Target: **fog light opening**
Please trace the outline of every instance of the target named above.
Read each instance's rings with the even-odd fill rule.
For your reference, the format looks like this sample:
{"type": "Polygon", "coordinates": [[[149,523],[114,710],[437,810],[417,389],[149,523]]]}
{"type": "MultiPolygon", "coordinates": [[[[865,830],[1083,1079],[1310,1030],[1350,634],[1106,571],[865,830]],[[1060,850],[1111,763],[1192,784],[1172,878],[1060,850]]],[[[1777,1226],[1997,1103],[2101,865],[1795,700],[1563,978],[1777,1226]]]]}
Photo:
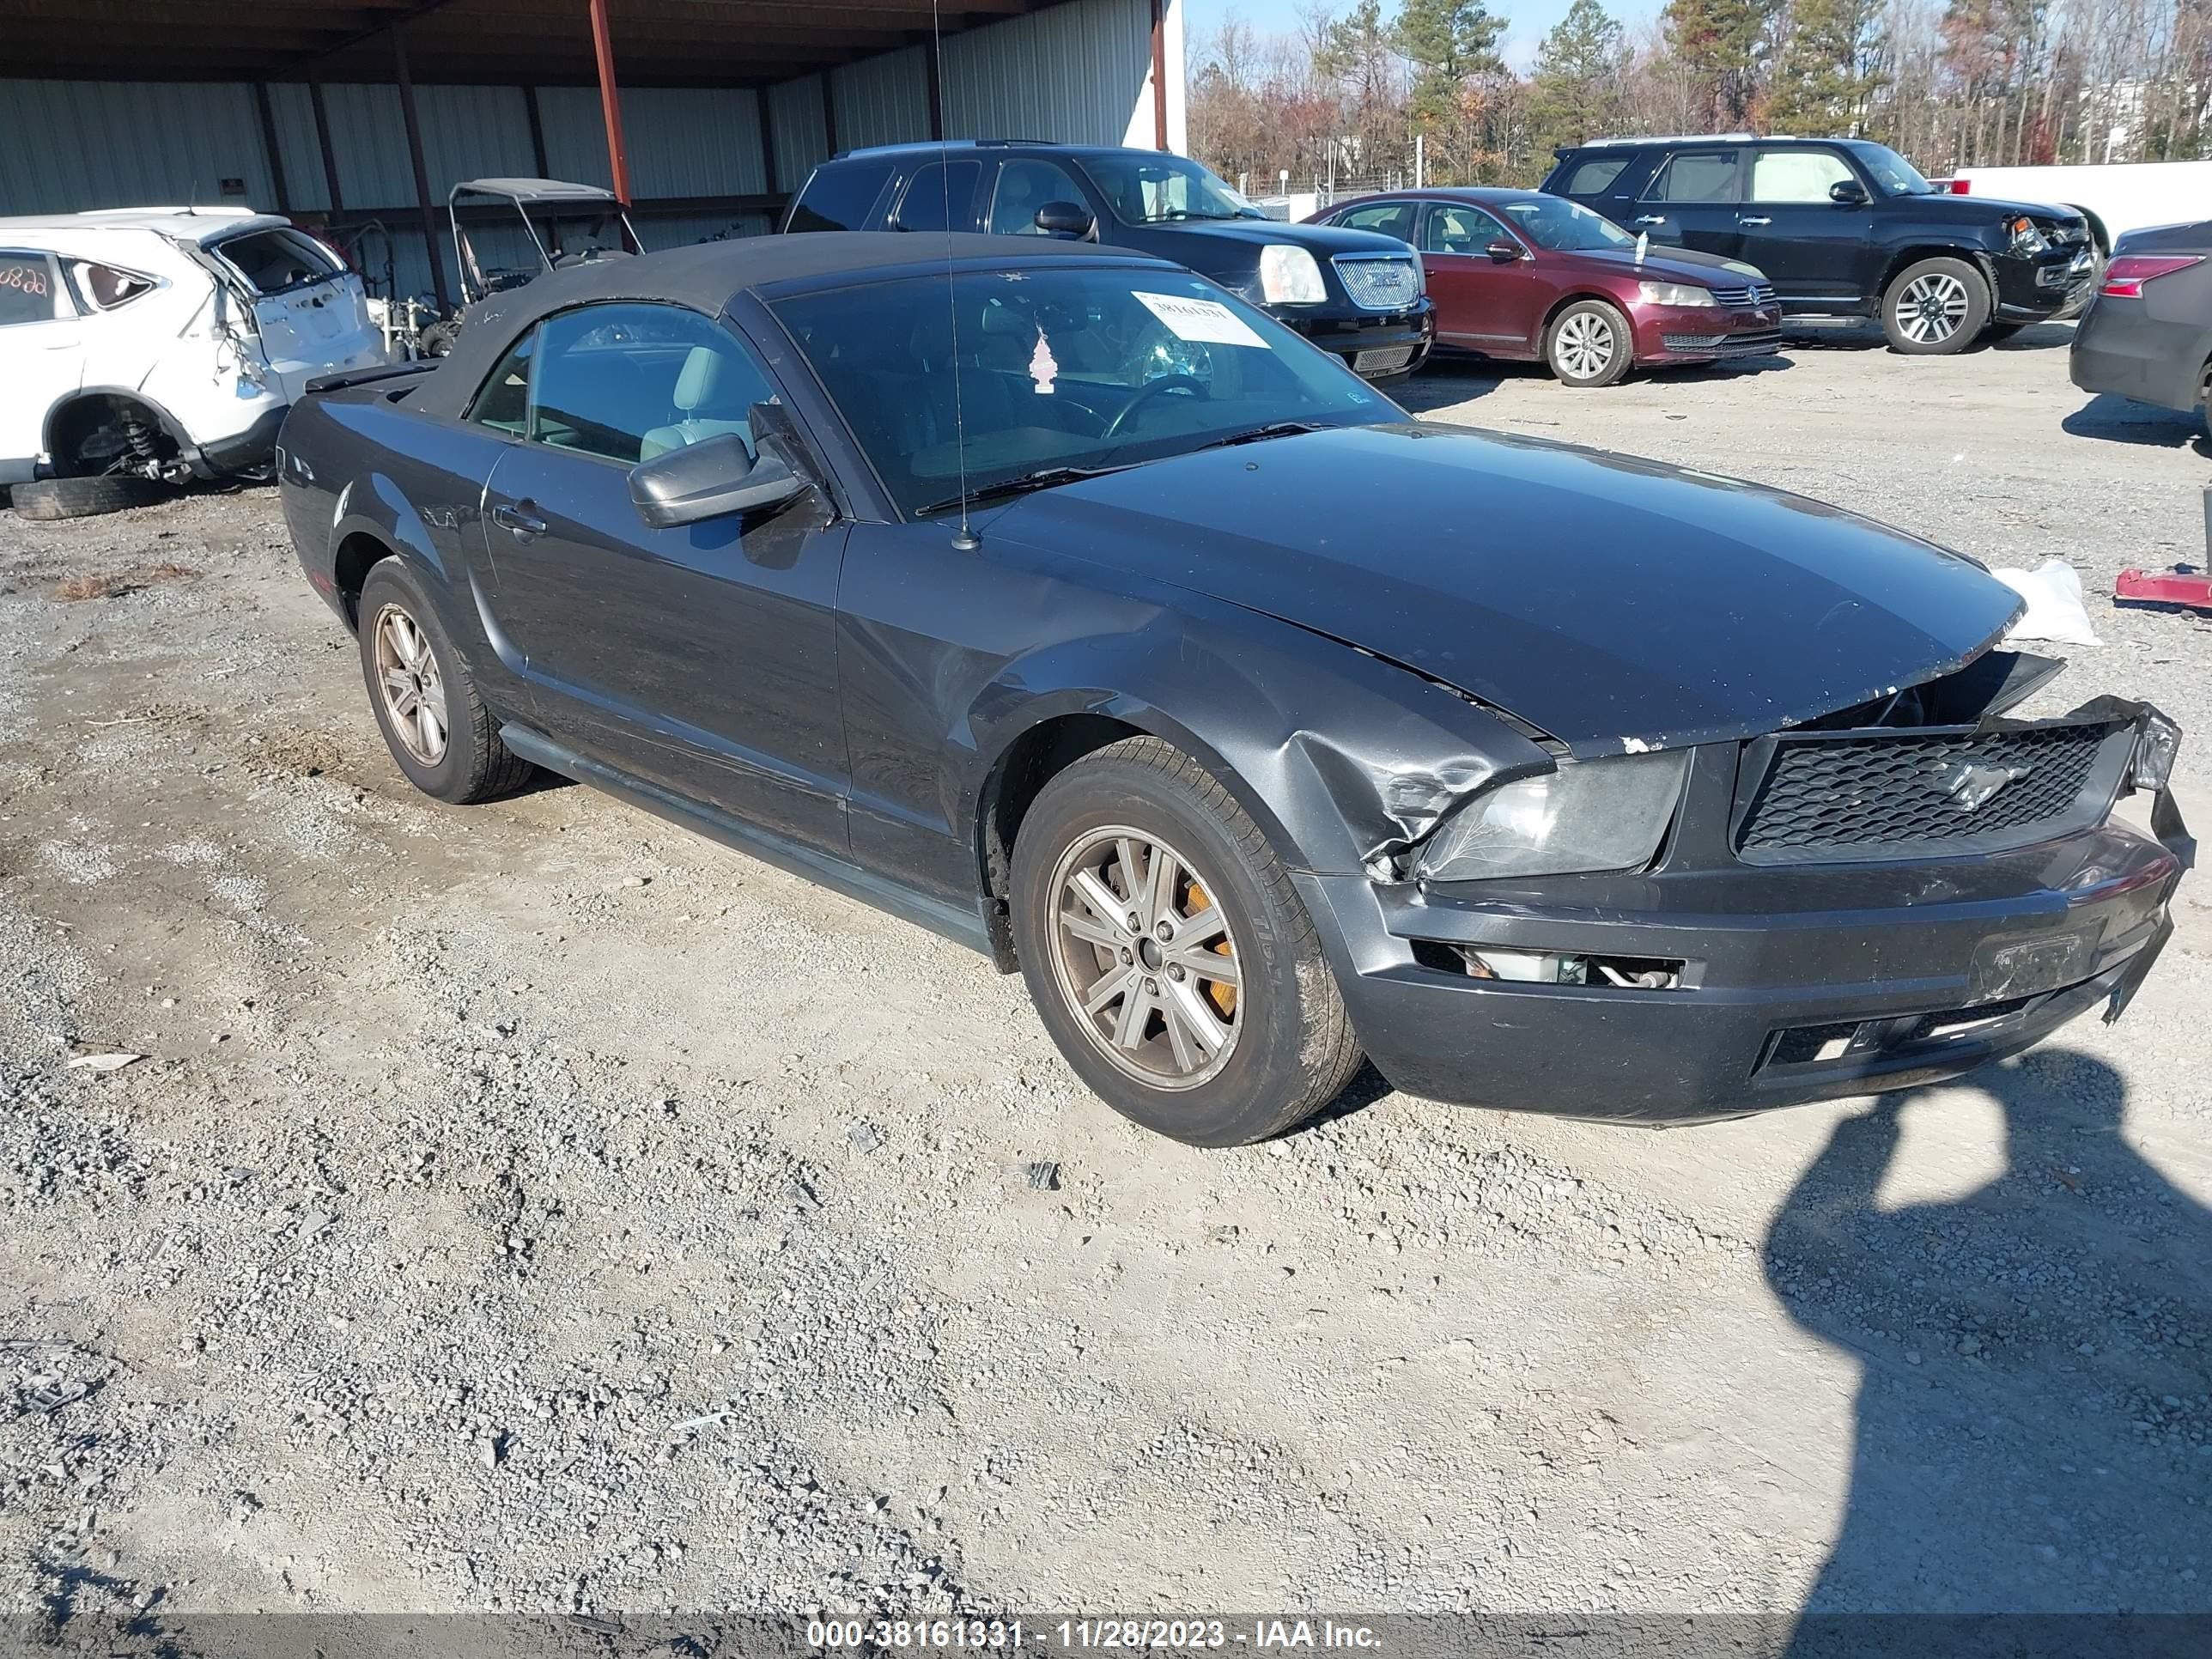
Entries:
{"type": "Polygon", "coordinates": [[[1440,945],[1424,941],[1417,945],[1416,957],[1430,966],[1448,966],[1455,957],[1459,970],[1474,978],[1505,981],[1644,990],[1673,990],[1684,988],[1686,962],[1679,959],[1534,951],[1496,946],[1455,944],[1440,945]]]}

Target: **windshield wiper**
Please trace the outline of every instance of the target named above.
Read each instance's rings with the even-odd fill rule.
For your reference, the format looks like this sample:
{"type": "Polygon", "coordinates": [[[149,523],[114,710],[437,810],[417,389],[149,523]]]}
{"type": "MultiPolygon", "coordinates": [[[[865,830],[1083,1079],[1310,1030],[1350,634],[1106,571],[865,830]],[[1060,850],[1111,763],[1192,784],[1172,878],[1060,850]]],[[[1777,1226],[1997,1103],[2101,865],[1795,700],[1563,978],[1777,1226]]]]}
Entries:
{"type": "Polygon", "coordinates": [[[1091,467],[1068,465],[1048,467],[970,489],[963,495],[956,495],[918,508],[916,516],[927,517],[963,507],[1014,496],[1127,470],[1127,464],[1091,467]]]}
{"type": "Polygon", "coordinates": [[[1210,441],[1197,447],[1199,450],[1235,446],[1325,429],[1333,423],[1303,420],[1284,420],[1267,423],[1210,441]]]}

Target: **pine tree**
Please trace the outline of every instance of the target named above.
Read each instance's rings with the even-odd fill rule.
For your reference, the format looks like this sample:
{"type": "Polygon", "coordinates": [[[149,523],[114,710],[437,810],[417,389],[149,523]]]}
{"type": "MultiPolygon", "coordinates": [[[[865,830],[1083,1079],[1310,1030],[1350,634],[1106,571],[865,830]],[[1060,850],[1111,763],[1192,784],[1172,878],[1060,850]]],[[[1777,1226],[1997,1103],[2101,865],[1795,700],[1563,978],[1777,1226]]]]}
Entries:
{"type": "Polygon", "coordinates": [[[1881,0],[1795,0],[1789,13],[1790,27],[1774,76],[1766,112],[1771,131],[1806,134],[1855,136],[1866,130],[1874,96],[1886,79],[1879,70],[1883,22],[1881,0]]]}
{"type": "Polygon", "coordinates": [[[1697,84],[1715,125],[1731,129],[1747,125],[1758,106],[1770,52],[1770,34],[1781,0],[1669,0],[1663,15],[1671,52],[1697,84]]]}
{"type": "Polygon", "coordinates": [[[1541,42],[1531,81],[1529,118],[1539,152],[1619,130],[1624,124],[1625,31],[1597,0],[1573,0],[1570,9],[1541,42]]]}
{"type": "Polygon", "coordinates": [[[1478,168],[1475,156],[1480,100],[1471,84],[1480,77],[1504,75],[1505,65],[1496,50],[1505,21],[1489,13],[1483,0],[1406,0],[1395,27],[1395,46],[1415,70],[1408,110],[1416,128],[1441,139],[1463,173],[1472,177],[1478,168]]]}

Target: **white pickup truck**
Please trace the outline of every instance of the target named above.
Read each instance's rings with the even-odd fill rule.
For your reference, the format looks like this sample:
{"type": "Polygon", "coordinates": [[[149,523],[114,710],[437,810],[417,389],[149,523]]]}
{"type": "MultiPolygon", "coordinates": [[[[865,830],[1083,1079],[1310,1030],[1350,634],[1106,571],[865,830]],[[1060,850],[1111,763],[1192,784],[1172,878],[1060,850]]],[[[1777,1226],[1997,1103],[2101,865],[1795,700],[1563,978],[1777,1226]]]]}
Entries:
{"type": "Polygon", "coordinates": [[[1952,193],[1990,196],[2069,207],[2084,214],[2100,254],[2109,254],[2115,241],[2126,232],[2148,227],[2212,220],[2212,161],[1960,168],[1944,185],[1952,193]]]}

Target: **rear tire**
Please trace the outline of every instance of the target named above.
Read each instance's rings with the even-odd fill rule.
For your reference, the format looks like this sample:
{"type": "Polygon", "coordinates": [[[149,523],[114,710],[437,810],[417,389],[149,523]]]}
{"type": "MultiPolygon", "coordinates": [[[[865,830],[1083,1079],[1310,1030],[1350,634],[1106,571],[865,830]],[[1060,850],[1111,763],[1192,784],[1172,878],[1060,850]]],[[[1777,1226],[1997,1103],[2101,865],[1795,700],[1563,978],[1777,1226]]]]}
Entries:
{"type": "Polygon", "coordinates": [[[511,793],[530,781],[536,769],[507,750],[470,675],[418,581],[397,558],[387,558],[370,569],[356,607],[362,665],[373,710],[396,763],[417,790],[453,805],[482,802],[511,793]]]}
{"type": "Polygon", "coordinates": [[[105,476],[55,478],[25,482],[13,485],[11,498],[15,513],[26,520],[56,520],[99,515],[151,505],[169,499],[175,492],[171,485],[131,473],[105,476]]]}
{"type": "Polygon", "coordinates": [[[1884,293],[1880,313],[1884,332],[1892,349],[1904,355],[1954,355],[1964,349],[1979,336],[1990,318],[1991,299],[1989,285],[1979,270],[1966,261],[1949,257],[1919,260],[1897,274],[1884,293]]]}
{"type": "Polygon", "coordinates": [[[1625,377],[1633,365],[1633,337],[1626,318],[1612,305],[1595,300],[1583,300],[1567,307],[1553,319],[1545,336],[1545,356],[1547,367],[1562,385],[1577,388],[1596,388],[1612,386],[1625,377]]]}
{"type": "Polygon", "coordinates": [[[1049,1034],[1081,1079],[1108,1104],[1141,1126],[1191,1145],[1217,1148],[1265,1139],[1299,1122],[1340,1094],[1362,1056],[1312,921],[1261,830],[1221,784],[1169,743],[1146,737],[1122,739],[1075,762],[1045,785],[1023,819],[1013,852],[1011,899],[1016,943],[1028,991],[1049,1034]]]}

